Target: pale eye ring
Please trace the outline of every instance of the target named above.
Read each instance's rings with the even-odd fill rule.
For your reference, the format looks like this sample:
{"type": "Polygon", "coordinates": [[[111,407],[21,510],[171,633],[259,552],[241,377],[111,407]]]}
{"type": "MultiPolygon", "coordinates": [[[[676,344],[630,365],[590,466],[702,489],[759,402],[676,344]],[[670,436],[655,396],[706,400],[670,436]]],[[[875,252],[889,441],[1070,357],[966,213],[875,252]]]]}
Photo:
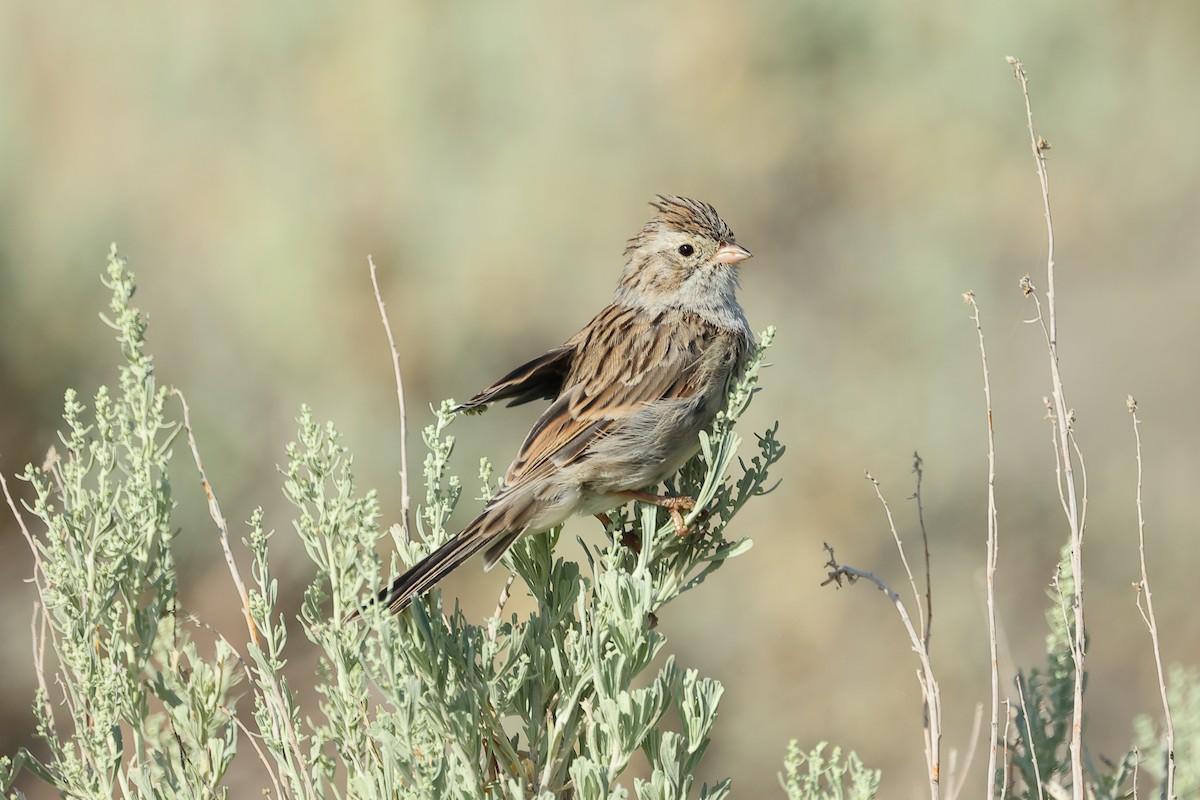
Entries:
{"type": "Polygon", "coordinates": [[[678,252],[682,255],[686,257],[690,256],[694,253],[694,249],[692,245],[686,243],[678,246],[678,252]]]}

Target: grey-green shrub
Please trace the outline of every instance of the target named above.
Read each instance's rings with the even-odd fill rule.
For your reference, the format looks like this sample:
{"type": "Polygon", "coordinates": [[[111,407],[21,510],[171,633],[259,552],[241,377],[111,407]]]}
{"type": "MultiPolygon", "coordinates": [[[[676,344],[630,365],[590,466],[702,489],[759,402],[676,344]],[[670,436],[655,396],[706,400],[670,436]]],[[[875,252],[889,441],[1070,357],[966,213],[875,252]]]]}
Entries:
{"type": "MultiPolygon", "coordinates": [[[[286,797],[610,798],[630,796],[625,774],[637,758],[650,778],[631,781],[637,798],[725,797],[730,781],[695,788],[692,777],[708,746],[723,687],[665,654],[666,636],[654,629],[657,610],[699,584],[752,543],[745,536],[726,537],[735,514],[752,498],[766,493],[769,468],[784,454],[773,427],[760,435],[748,462],[736,456],[742,440],[732,427],[755,393],[769,328],[745,377],[730,389],[730,408],[702,438],[702,452],[682,470],[671,489],[697,498],[693,535],[680,538],[654,506],[632,505],[615,514],[609,546],[587,547],[583,566],[554,553],[559,530],[522,540],[503,561],[536,600],[536,611],[523,617],[503,610],[484,620],[470,620],[435,591],[397,618],[370,607],[359,622],[344,621],[388,576],[413,563],[453,533],[444,526],[461,493],[461,482],[448,472],[453,416],[445,402],[425,430],[424,493],[412,542],[382,527],[375,494],[356,487],[351,458],[331,424],[319,424],[305,407],[284,468],[284,494],[297,509],[292,528],[316,568],[296,619],[281,610],[270,554],[274,533],[257,510],[244,537],[252,558],[247,605],[255,634],[239,653],[232,630],[219,633],[212,653],[202,655],[188,633],[196,628],[178,606],[169,457],[182,423],[175,421],[168,390],[156,387],[144,320],[131,304],[134,280],[114,248],[107,269],[113,326],[124,358],[116,394],[98,390],[91,413],[68,391],[61,457],[22,473],[37,497],[28,510],[41,526],[31,533],[41,603],[40,640],[48,649],[35,709],[49,756],[37,759],[26,749],[0,764],[6,787],[25,769],[70,797],[227,797],[226,772],[238,748],[256,750],[264,786],[286,797]],[[321,652],[316,676],[300,676],[288,662],[298,632],[321,652]],[[293,686],[315,680],[319,699],[315,708],[300,708],[293,686]],[[233,709],[248,685],[253,725],[240,730],[233,709]],[[391,533],[396,555],[385,570],[375,554],[377,540],[391,533]],[[638,551],[619,544],[626,528],[641,538],[638,551]]],[[[489,465],[480,467],[485,497],[491,490],[489,465]]]]}

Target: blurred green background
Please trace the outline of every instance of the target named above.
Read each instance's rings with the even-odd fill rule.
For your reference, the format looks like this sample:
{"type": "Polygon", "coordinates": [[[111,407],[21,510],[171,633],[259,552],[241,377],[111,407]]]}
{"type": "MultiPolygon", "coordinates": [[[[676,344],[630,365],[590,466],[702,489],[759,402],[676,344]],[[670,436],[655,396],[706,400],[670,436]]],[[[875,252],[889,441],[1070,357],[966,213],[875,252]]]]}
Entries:
{"type": "MultiPolygon", "coordinates": [[[[514,3],[48,3],[0,5],[0,469],[11,476],[53,443],[63,389],[113,381],[117,351],[96,315],[108,300],[98,281],[109,242],[116,240],[137,274],[161,381],[186,391],[207,469],[232,524],[265,505],[294,600],[310,573],[290,531],[276,470],[302,401],[342,428],[363,485],[379,487],[389,519],[399,513],[397,412],[388,353],[371,292],[365,256],[374,254],[399,346],[414,432],[430,420],[429,403],[468,396],[517,363],[568,337],[607,301],[620,270],[623,244],[647,218],[653,193],[679,193],[711,201],[755,255],[743,272],[743,303],[756,329],[775,322],[781,333],[744,432],[778,421],[787,446],[780,491],[751,505],[738,526],[757,546],[660,618],[681,661],[721,680],[727,689],[705,780],[731,775],[739,796],[772,796],[787,739],[836,741],[884,770],[885,798],[924,793],[920,703],[913,658],[893,610],[872,588],[821,588],[826,540],[844,562],[904,582],[865,469],[881,481],[909,545],[917,544],[911,454],[920,450],[935,583],[933,648],[947,714],[944,749],[966,747],[974,705],[989,698],[982,588],[985,526],[985,430],[977,342],[961,292],[976,291],[988,337],[997,436],[1003,681],[1009,687],[1014,666],[1042,665],[1044,591],[1065,536],[1042,397],[1050,391],[1043,339],[1017,281],[1027,272],[1044,289],[1045,232],[1019,89],[1003,57],[1018,55],[1029,69],[1039,131],[1047,138],[1058,246],[1061,356],[1090,486],[1087,558],[1091,654],[1087,737],[1095,755],[1120,755],[1136,714],[1157,709],[1150,651],[1129,584],[1137,577],[1133,445],[1126,393],[1142,402],[1150,562],[1168,662],[1200,658],[1194,596],[1197,423],[1200,164],[1200,6],[1195,3],[762,0],[606,4],[514,3]]],[[[31,740],[30,553],[3,514],[3,753],[31,740]]],[[[189,462],[177,453],[184,604],[236,637],[236,602],[189,462]]],[[[457,520],[473,515],[478,457],[506,464],[538,409],[524,408],[458,421],[458,462],[467,487],[457,520]]],[[[503,577],[469,567],[446,584],[472,615],[489,614],[503,577]]],[[[235,796],[251,796],[264,782],[252,757],[238,761],[235,796]]],[[[596,538],[596,523],[580,519],[570,530],[596,538]]],[[[297,676],[309,666],[295,637],[297,676]]],[[[982,787],[982,750],[970,778],[982,787]]],[[[571,535],[560,550],[579,556],[571,535]]]]}

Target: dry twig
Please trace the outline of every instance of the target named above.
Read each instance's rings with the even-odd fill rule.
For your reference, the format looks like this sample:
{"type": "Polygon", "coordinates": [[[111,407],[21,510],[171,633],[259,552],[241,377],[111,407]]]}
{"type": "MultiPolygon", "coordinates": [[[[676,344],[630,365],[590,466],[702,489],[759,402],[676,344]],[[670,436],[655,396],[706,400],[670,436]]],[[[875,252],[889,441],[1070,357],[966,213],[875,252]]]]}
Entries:
{"type": "Polygon", "coordinates": [[[44,662],[49,616],[45,601],[42,582],[44,571],[40,550],[34,537],[28,527],[11,493],[4,475],[0,472],[0,485],[10,511],[29,547],[34,561],[34,571],[33,580],[39,600],[35,605],[31,626],[36,679],[43,698],[43,712],[51,733],[57,738],[56,724],[45,675],[44,662]],[[40,631],[38,625],[39,617],[41,622],[40,631]]]}
{"type": "Polygon", "coordinates": [[[380,316],[390,348],[400,416],[400,460],[402,535],[406,542],[411,536],[410,515],[410,495],[408,481],[408,464],[407,445],[408,441],[406,408],[402,378],[398,352],[377,279],[376,268],[373,257],[369,255],[368,260],[370,275],[380,316]]]}
{"type": "MultiPolygon", "coordinates": [[[[929,788],[931,800],[939,800],[941,759],[940,753],[941,735],[941,722],[940,689],[933,672],[928,650],[899,594],[874,574],[837,563],[832,546],[825,542],[824,547],[829,556],[826,566],[829,571],[823,585],[834,583],[841,586],[843,577],[852,584],[861,578],[872,583],[887,596],[897,610],[920,664],[917,675],[923,698],[925,741],[929,788]]],[[[898,543],[899,539],[893,527],[893,535],[898,543]]],[[[871,479],[879,492],[878,484],[871,479]]]]}
{"type": "MultiPolygon", "coordinates": [[[[208,501],[210,515],[218,527],[220,543],[232,578],[242,603],[243,613],[252,645],[260,649],[261,644],[250,606],[249,596],[230,548],[227,523],[204,470],[190,419],[190,411],[185,397],[179,388],[172,388],[171,394],[179,398],[184,416],[183,424],[191,451],[208,501]]],[[[302,751],[299,737],[289,719],[285,716],[282,723],[284,730],[273,730],[272,735],[291,744],[292,752],[299,758],[302,751]]],[[[266,670],[259,671],[269,685],[273,697],[279,708],[284,708],[284,690],[277,676],[266,670]]],[[[279,724],[273,717],[273,725],[279,724]]]]}
{"type": "Polygon", "coordinates": [[[996,797],[996,776],[998,749],[1000,698],[995,578],[998,556],[998,536],[995,488],[995,445],[992,402],[990,391],[990,376],[979,308],[972,292],[965,292],[963,300],[972,307],[981,357],[983,385],[986,413],[988,466],[987,483],[987,529],[985,581],[990,663],[991,695],[991,718],[987,783],[987,797],[992,800],[996,797]]]}
{"type": "Polygon", "coordinates": [[[915,500],[924,553],[926,591],[925,596],[926,601],[925,614],[922,624],[922,639],[927,649],[929,646],[932,629],[933,608],[929,542],[924,518],[922,493],[923,471],[923,460],[915,450],[913,456],[913,471],[916,475],[913,499],[915,500]]]}
{"type": "MultiPolygon", "coordinates": [[[[243,732],[255,751],[275,789],[275,796],[282,798],[291,796],[284,791],[279,779],[259,741],[262,737],[254,734],[237,716],[234,709],[225,709],[239,730],[243,732]]],[[[212,626],[203,622],[193,615],[189,615],[188,620],[193,624],[207,631],[227,646],[245,674],[250,675],[251,669],[238,650],[225,636],[212,626]]]]}
{"type": "Polygon", "coordinates": [[[172,387],[171,394],[180,400],[183,416],[183,423],[187,438],[208,502],[208,508],[210,515],[218,529],[220,543],[229,570],[242,604],[243,615],[251,641],[257,646],[259,642],[258,632],[253,621],[248,593],[230,547],[227,523],[204,469],[191,423],[189,406],[181,390],[172,387]]]}
{"type": "MultiPolygon", "coordinates": [[[[1055,291],[1055,241],[1049,194],[1049,184],[1045,161],[1045,152],[1050,149],[1050,144],[1036,133],[1028,87],[1028,78],[1020,59],[1010,56],[1006,58],[1020,84],[1025,105],[1028,132],[1040,186],[1047,232],[1047,252],[1046,317],[1042,316],[1040,304],[1027,277],[1022,281],[1023,292],[1033,296],[1038,307],[1038,318],[1046,338],[1052,385],[1053,424],[1056,435],[1056,450],[1063,504],[1071,534],[1070,559],[1074,582],[1071,602],[1075,632],[1072,641],[1072,653],[1074,672],[1074,690],[1071,739],[1069,745],[1072,775],[1072,795],[1075,800],[1084,800],[1085,792],[1082,741],[1083,696],[1085,659],[1082,554],[1084,527],[1084,513],[1081,509],[1074,474],[1073,456],[1078,454],[1072,431],[1073,413],[1067,405],[1059,367],[1055,291]]],[[[1086,508],[1086,485],[1084,485],[1083,503],[1086,508]]]]}
{"type": "MultiPolygon", "coordinates": [[[[1137,468],[1136,505],[1137,511],[1140,572],[1140,581],[1133,585],[1137,592],[1137,606],[1151,637],[1159,690],[1164,713],[1166,762],[1165,767],[1166,778],[1165,795],[1166,800],[1176,800],[1174,781],[1176,765],[1174,725],[1168,697],[1156,617],[1154,609],[1146,562],[1145,543],[1145,524],[1142,499],[1143,469],[1140,433],[1140,420],[1137,415],[1137,402],[1131,394],[1127,399],[1127,407],[1132,418],[1137,468]],[[1141,601],[1144,592],[1145,608],[1141,601]]],[[[1136,776],[1134,782],[1136,792],[1136,776]]]]}
{"type": "Polygon", "coordinates": [[[1024,735],[1030,744],[1028,749],[1034,771],[1038,796],[1039,800],[1044,800],[1044,787],[1036,750],[1032,745],[1032,737],[1031,722],[1034,718],[1024,692],[1024,681],[1019,675],[1016,684],[1023,714],[1026,721],[1026,730],[1023,735],[1018,729],[1018,736],[1024,735]]]}
{"type": "Polygon", "coordinates": [[[498,597],[497,606],[493,614],[494,617],[499,618],[503,611],[510,596],[511,588],[514,582],[516,575],[515,573],[510,573],[507,578],[498,597]]]}

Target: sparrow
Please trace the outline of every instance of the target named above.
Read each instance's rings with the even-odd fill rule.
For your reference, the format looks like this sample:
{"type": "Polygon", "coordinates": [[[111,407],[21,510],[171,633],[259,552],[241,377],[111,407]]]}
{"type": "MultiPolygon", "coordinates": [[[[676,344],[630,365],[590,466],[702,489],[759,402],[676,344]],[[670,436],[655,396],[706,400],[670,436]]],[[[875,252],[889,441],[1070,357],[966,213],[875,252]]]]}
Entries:
{"type": "Polygon", "coordinates": [[[612,301],[569,341],[512,370],[454,410],[481,411],[499,400],[513,406],[544,399],[553,401],[532,427],[506,473],[500,488],[470,524],[379,592],[375,601],[398,613],[477,552],[483,550],[485,570],[491,569],[520,537],[549,530],[576,514],[592,514],[605,521],[604,513],[633,499],[667,508],[680,535],[687,532],[680,512],[695,507],[691,497],[661,497],[649,491],[675,472],[699,450],[699,435],[725,407],[729,381],[741,375],[756,342],[737,298],[739,265],[752,254],[736,242],[734,233],[708,202],[660,194],[651,204],[656,213],[626,245],[624,270],[612,301]]]}

